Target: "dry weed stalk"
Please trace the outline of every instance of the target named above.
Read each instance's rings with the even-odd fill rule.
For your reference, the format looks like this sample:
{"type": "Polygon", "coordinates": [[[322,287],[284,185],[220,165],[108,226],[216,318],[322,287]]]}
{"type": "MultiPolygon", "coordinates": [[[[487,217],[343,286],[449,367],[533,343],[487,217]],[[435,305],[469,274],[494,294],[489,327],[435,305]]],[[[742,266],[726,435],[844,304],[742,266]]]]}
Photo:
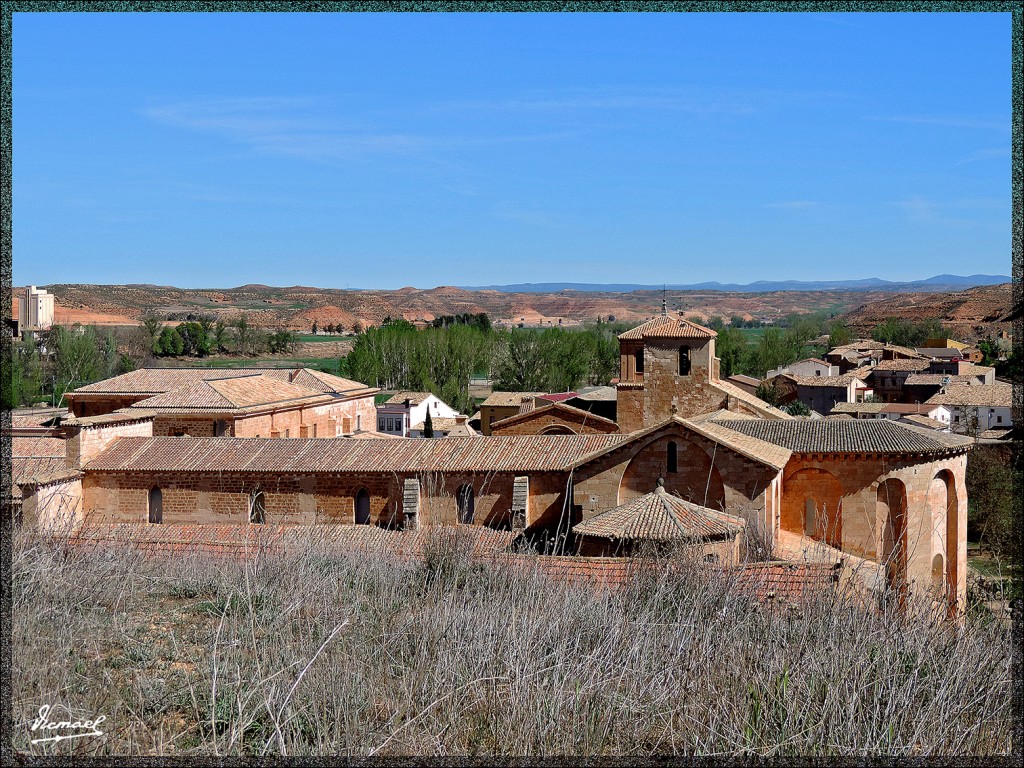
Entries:
{"type": "Polygon", "coordinates": [[[14,749],[31,754],[399,755],[518,754],[897,755],[901,757],[1009,753],[1012,728],[1010,633],[996,622],[949,623],[924,609],[899,614],[822,595],[793,608],[781,602],[757,603],[736,588],[737,572],[723,572],[676,553],[658,558],[622,590],[605,590],[546,577],[527,555],[495,563],[476,561],[458,535],[427,540],[423,556],[401,559],[361,552],[312,532],[289,554],[265,549],[246,559],[196,553],[142,554],[129,542],[93,548],[15,538],[12,564],[14,749]],[[105,736],[31,747],[27,723],[46,702],[78,716],[106,714],[105,736]]]}

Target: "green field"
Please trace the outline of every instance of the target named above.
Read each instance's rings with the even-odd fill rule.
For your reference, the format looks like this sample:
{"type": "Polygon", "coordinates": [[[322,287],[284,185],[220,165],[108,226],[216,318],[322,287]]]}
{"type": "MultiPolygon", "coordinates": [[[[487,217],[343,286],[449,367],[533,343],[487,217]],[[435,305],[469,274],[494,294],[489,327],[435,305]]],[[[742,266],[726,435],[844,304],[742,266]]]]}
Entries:
{"type": "Polygon", "coordinates": [[[245,368],[255,367],[288,368],[305,367],[330,373],[337,374],[339,363],[338,358],[310,358],[270,356],[262,357],[240,357],[213,357],[188,359],[186,365],[174,366],[167,366],[172,367],[245,368]]]}
{"type": "Polygon", "coordinates": [[[296,334],[299,342],[332,342],[351,341],[354,337],[334,334],[330,335],[296,334]]]}

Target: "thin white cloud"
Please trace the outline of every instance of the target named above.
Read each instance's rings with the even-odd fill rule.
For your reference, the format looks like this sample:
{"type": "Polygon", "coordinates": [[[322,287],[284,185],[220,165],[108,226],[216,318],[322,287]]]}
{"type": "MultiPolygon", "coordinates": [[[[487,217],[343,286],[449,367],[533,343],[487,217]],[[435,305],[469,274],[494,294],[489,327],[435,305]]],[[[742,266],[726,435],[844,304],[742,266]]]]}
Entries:
{"type": "Polygon", "coordinates": [[[1009,115],[1003,119],[992,117],[960,116],[921,116],[900,115],[896,116],[867,116],[863,119],[874,121],[903,123],[962,129],[986,130],[1010,133],[1011,124],[1009,115]]]}
{"type": "Polygon", "coordinates": [[[951,200],[938,200],[919,195],[912,195],[907,198],[891,202],[890,205],[903,210],[911,222],[920,223],[944,222],[949,223],[971,223],[977,219],[965,218],[963,214],[997,210],[1007,208],[1007,202],[993,198],[962,198],[951,200]]]}
{"type": "Polygon", "coordinates": [[[670,88],[603,87],[578,91],[558,90],[528,93],[518,97],[444,102],[435,105],[434,110],[441,111],[536,113],[550,113],[582,111],[649,110],[671,110],[706,116],[737,116],[748,115],[781,105],[842,98],[841,94],[830,92],[793,91],[766,89],[738,89],[670,88]]]}
{"type": "Polygon", "coordinates": [[[765,207],[788,210],[801,210],[820,207],[821,203],[817,201],[805,200],[793,200],[789,201],[780,201],[765,204],[765,207]]]}
{"type": "Polygon", "coordinates": [[[313,160],[350,160],[369,156],[392,155],[419,155],[423,158],[432,151],[461,149],[469,147],[560,140],[576,136],[573,131],[500,135],[488,137],[438,136],[383,129],[377,130],[367,129],[366,121],[325,116],[323,106],[305,99],[256,98],[184,102],[150,107],[141,113],[149,119],[178,128],[215,134],[246,145],[260,152],[298,157],[313,160]]]}
{"type": "Polygon", "coordinates": [[[959,165],[979,161],[1008,158],[1012,155],[1010,147],[1004,147],[1002,148],[991,148],[978,150],[963,158],[956,163],[959,165]]]}

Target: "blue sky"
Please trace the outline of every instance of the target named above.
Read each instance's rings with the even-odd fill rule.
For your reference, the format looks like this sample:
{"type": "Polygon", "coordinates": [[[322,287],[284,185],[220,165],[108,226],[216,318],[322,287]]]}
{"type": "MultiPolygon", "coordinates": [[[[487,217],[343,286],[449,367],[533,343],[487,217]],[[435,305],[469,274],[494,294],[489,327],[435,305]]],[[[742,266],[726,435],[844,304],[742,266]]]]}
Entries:
{"type": "Polygon", "coordinates": [[[1011,39],[1009,14],[18,14],[13,25],[14,283],[153,283],[191,287],[228,287],[251,283],[371,288],[559,281],[656,283],[782,279],[923,278],[938,274],[1010,274],[1011,39]]]}

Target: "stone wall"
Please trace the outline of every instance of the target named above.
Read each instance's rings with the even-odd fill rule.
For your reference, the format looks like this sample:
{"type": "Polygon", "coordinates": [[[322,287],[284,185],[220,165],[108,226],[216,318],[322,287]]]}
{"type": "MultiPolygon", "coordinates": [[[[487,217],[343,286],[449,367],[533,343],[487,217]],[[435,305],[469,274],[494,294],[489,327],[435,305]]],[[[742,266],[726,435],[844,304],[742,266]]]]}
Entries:
{"type": "Polygon", "coordinates": [[[81,480],[77,478],[58,482],[54,482],[32,488],[23,495],[21,517],[23,527],[43,533],[54,534],[67,534],[81,526],[83,518],[83,496],[81,480]]]}
{"type": "Polygon", "coordinates": [[[957,598],[962,603],[966,596],[966,536],[967,506],[965,482],[966,454],[933,460],[910,456],[890,455],[855,455],[794,456],[786,467],[783,484],[782,523],[784,529],[803,532],[802,519],[807,498],[841,509],[837,542],[843,551],[876,562],[883,560],[892,547],[893,519],[903,512],[905,521],[897,527],[903,528],[906,579],[913,588],[944,590],[944,584],[955,584],[957,598]],[[882,484],[891,479],[897,483],[882,484]]]}
{"type": "Polygon", "coordinates": [[[108,446],[119,437],[148,437],[153,435],[154,421],[148,420],[73,428],[66,441],[67,467],[72,468],[79,468],[90,459],[108,446]]]}
{"type": "Polygon", "coordinates": [[[491,431],[492,435],[523,435],[569,433],[576,434],[606,434],[619,432],[618,424],[596,419],[587,415],[563,410],[551,410],[532,412],[517,422],[504,426],[493,426],[491,431]]]}

